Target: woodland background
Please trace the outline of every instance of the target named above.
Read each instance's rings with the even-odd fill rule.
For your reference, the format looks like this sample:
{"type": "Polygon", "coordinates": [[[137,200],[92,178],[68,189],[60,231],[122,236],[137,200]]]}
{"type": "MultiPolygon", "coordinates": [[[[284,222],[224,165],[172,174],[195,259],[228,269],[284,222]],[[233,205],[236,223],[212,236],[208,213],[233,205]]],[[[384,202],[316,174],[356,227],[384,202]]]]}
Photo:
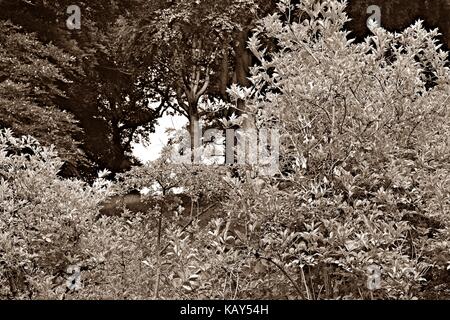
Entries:
{"type": "Polygon", "coordinates": [[[87,1],[4,0],[0,2],[0,127],[0,262],[0,297],[7,299],[139,299],[156,298],[301,299],[448,298],[450,181],[449,174],[449,88],[448,49],[450,45],[450,1],[351,1],[347,4],[335,1],[189,0],[181,1],[145,0],[87,1]],[[142,164],[131,155],[131,144],[155,129],[156,122],[166,111],[186,116],[191,134],[199,120],[208,128],[273,128],[281,132],[280,171],[276,176],[255,177],[255,168],[244,166],[177,165],[169,161],[176,139],[155,162],[142,164]],[[69,30],[66,25],[68,5],[79,5],[83,17],[80,30],[69,30]],[[381,28],[367,28],[367,6],[381,6],[381,28]],[[139,195],[135,191],[155,186],[155,192],[139,195]]]}

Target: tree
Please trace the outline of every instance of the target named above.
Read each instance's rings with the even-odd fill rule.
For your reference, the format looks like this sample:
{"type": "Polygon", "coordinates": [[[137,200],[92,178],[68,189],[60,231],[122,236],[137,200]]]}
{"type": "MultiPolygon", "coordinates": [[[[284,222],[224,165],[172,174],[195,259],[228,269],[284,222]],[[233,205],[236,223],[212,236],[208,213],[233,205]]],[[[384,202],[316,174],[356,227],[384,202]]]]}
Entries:
{"type": "Polygon", "coordinates": [[[62,157],[70,162],[86,161],[85,155],[80,148],[80,144],[77,139],[81,131],[72,115],[59,109],[55,103],[57,99],[66,96],[61,85],[69,83],[68,78],[80,70],[77,70],[73,58],[62,50],[51,44],[46,45],[39,41],[35,35],[25,33],[21,28],[0,20],[0,66],[0,126],[12,128],[17,135],[32,134],[38,139],[56,146],[62,157]]]}
{"type": "Polygon", "coordinates": [[[263,8],[258,5],[264,2],[230,0],[224,1],[193,1],[159,1],[147,3],[142,11],[146,15],[140,17],[138,24],[129,27],[138,30],[135,37],[129,41],[131,56],[149,70],[149,75],[159,80],[155,83],[168,89],[177,103],[172,103],[171,107],[188,118],[191,143],[193,150],[199,145],[199,118],[207,112],[199,107],[200,100],[208,94],[217,94],[225,96],[227,87],[233,79],[229,76],[231,69],[230,56],[235,58],[235,80],[244,85],[248,83],[246,77],[250,59],[245,47],[246,34],[263,8]]]}
{"type": "MultiPolygon", "coordinates": [[[[133,5],[135,1],[116,1],[106,4],[102,1],[93,1],[81,7],[82,19],[81,30],[68,30],[66,26],[67,8],[73,2],[61,0],[50,3],[44,1],[32,0],[23,2],[11,1],[3,1],[0,19],[10,19],[14,24],[22,26],[24,32],[34,33],[36,40],[45,45],[51,43],[70,57],[77,70],[66,77],[71,81],[61,85],[59,89],[66,94],[54,98],[53,103],[58,109],[72,113],[83,130],[76,138],[89,159],[99,167],[107,167],[114,171],[119,171],[129,167],[132,161],[130,143],[141,132],[152,130],[155,120],[160,116],[162,108],[150,108],[148,101],[160,100],[148,88],[147,79],[141,77],[140,71],[122,57],[118,40],[124,19],[132,17],[133,5]]],[[[84,171],[85,177],[95,174],[95,166],[75,162],[75,166],[84,171]],[[93,171],[88,167],[94,167],[93,171]]]]}

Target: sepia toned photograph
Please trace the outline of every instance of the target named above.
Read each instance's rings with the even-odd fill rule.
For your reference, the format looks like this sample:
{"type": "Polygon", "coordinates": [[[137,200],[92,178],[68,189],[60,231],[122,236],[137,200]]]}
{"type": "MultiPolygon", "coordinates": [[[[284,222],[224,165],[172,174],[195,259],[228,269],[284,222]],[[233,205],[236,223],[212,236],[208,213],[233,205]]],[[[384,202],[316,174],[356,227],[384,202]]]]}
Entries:
{"type": "Polygon", "coordinates": [[[119,300],[184,301],[173,312],[183,319],[235,315],[274,315],[269,301],[352,300],[450,300],[450,0],[0,0],[0,300],[119,300]],[[241,304],[206,305],[200,301],[235,301],[241,304]]]}

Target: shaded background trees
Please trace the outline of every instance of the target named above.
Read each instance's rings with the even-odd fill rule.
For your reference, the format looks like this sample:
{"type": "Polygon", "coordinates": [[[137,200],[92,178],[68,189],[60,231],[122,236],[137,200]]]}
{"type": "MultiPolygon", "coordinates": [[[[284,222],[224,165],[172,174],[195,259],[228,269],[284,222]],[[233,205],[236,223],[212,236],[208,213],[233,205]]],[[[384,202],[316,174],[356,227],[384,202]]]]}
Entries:
{"type": "MultiPolygon", "coordinates": [[[[51,43],[70,56],[78,72],[71,74],[66,83],[59,83],[59,89],[65,93],[53,98],[53,102],[62,110],[67,110],[74,115],[83,131],[81,136],[76,137],[77,141],[81,142],[86,153],[85,159],[64,159],[71,162],[73,168],[82,170],[88,176],[99,167],[105,167],[115,171],[128,168],[132,160],[129,155],[131,138],[138,128],[142,130],[152,130],[154,121],[159,115],[159,109],[151,109],[143,100],[147,98],[144,81],[137,81],[139,75],[138,70],[119,57],[119,48],[117,44],[117,35],[121,27],[120,15],[127,15],[128,10],[133,10],[133,1],[113,1],[109,3],[102,1],[95,1],[80,5],[82,12],[82,30],[68,30],[66,26],[66,8],[70,5],[70,1],[57,1],[50,3],[39,1],[2,1],[1,20],[10,20],[14,24],[23,26],[22,33],[35,32],[37,41],[45,45],[51,43]]],[[[46,78],[38,77],[37,81],[45,82],[46,78]]],[[[47,122],[39,125],[46,126],[47,122]]]]}
{"type": "Polygon", "coordinates": [[[65,94],[61,87],[70,82],[69,77],[80,71],[75,68],[75,59],[59,48],[51,44],[46,45],[39,41],[35,35],[25,34],[21,28],[13,25],[9,22],[0,21],[0,67],[0,125],[10,127],[17,134],[25,135],[31,134],[38,139],[54,145],[60,152],[61,156],[69,161],[76,161],[84,158],[84,154],[80,148],[79,138],[82,133],[75,120],[73,115],[58,108],[57,99],[64,99],[65,94]]]}
{"type": "MultiPolygon", "coordinates": [[[[68,30],[66,26],[67,8],[74,1],[60,0],[50,2],[39,0],[20,1],[4,0],[0,4],[0,21],[2,21],[0,86],[2,93],[1,125],[12,128],[20,134],[25,133],[33,134],[45,144],[55,144],[66,163],[63,171],[66,176],[80,175],[87,179],[99,168],[107,168],[115,172],[125,170],[138,162],[131,156],[131,142],[153,130],[156,120],[170,107],[194,122],[203,114],[212,119],[230,115],[235,109],[205,114],[197,107],[200,97],[214,97],[229,101],[226,88],[235,83],[248,87],[249,67],[257,62],[246,48],[246,42],[257,19],[275,10],[276,1],[188,1],[98,0],[78,3],[82,13],[81,30],[68,30]],[[34,87],[43,90],[37,98],[34,87]]],[[[347,11],[352,19],[347,25],[359,39],[369,34],[366,24],[368,6],[375,4],[381,6],[382,26],[392,30],[404,28],[418,18],[425,19],[425,27],[439,27],[448,46],[450,41],[449,0],[423,1],[350,0],[347,11]]],[[[241,105],[237,105],[237,109],[246,109],[241,105]]]]}
{"type": "Polygon", "coordinates": [[[378,5],[381,9],[381,23],[384,28],[391,31],[396,31],[404,29],[418,19],[424,20],[424,25],[427,29],[438,28],[443,35],[442,39],[447,49],[450,47],[450,19],[448,19],[450,12],[450,0],[422,0],[418,1],[398,0],[350,0],[347,10],[348,14],[353,20],[348,23],[348,28],[354,32],[354,35],[360,38],[368,34],[368,30],[366,26],[366,20],[368,15],[365,14],[367,8],[371,5],[378,5]]]}

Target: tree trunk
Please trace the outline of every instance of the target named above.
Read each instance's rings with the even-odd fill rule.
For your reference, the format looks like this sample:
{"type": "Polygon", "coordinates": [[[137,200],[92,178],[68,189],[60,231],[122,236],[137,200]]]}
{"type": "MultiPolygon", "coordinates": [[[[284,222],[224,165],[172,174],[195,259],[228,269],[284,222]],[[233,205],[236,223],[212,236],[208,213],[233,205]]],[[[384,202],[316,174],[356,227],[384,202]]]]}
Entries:
{"type": "MultiPolygon", "coordinates": [[[[236,39],[237,41],[234,49],[235,51],[235,80],[237,84],[243,87],[249,87],[251,83],[248,78],[249,74],[249,70],[251,62],[251,54],[247,47],[247,42],[249,33],[248,30],[243,30],[238,33],[236,39]]],[[[237,100],[237,106],[240,112],[247,114],[247,118],[243,121],[242,128],[244,130],[249,130],[255,127],[253,118],[251,113],[247,109],[243,100],[237,100]]]]}
{"type": "Polygon", "coordinates": [[[201,130],[199,122],[199,118],[197,102],[193,102],[195,103],[190,104],[189,121],[190,146],[191,156],[191,160],[192,164],[198,164],[200,161],[200,150],[201,142],[201,130]]]}
{"type": "Polygon", "coordinates": [[[220,94],[225,101],[229,101],[228,96],[226,91],[228,86],[229,72],[229,66],[228,53],[229,41],[227,38],[223,43],[223,54],[221,66],[220,83],[220,94]]]}
{"type": "Polygon", "coordinates": [[[235,52],[235,82],[242,86],[247,87],[251,84],[247,77],[248,77],[249,73],[249,69],[251,61],[251,54],[247,48],[248,32],[247,30],[242,30],[237,35],[236,40],[234,48],[235,52]]]}

